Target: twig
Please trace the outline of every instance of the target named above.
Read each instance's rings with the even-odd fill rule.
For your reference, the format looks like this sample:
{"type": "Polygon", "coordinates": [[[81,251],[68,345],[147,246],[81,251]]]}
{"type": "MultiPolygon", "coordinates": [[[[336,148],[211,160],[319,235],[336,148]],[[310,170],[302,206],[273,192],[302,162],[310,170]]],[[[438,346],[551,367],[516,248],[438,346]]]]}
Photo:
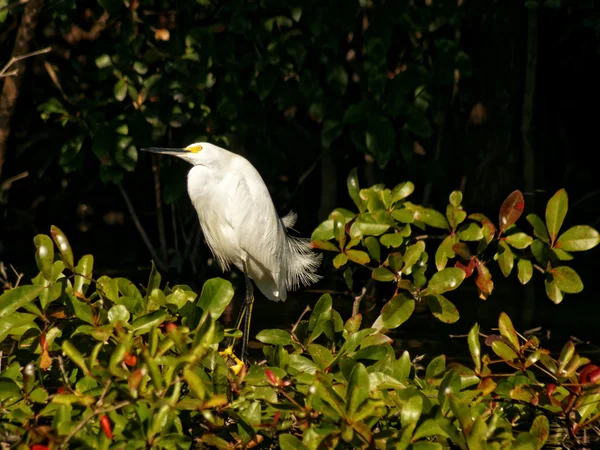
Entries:
{"type": "Polygon", "coordinates": [[[141,223],[138,218],[137,214],[129,197],[126,191],[120,182],[118,186],[121,193],[130,213],[131,217],[147,248],[156,264],[162,272],[167,272],[168,268],[162,260],[158,256],[150,240],[141,223]]]}
{"type": "Polygon", "coordinates": [[[15,63],[22,60],[35,56],[36,56],[50,52],[53,49],[50,47],[46,47],[46,48],[39,50],[27,53],[16,57],[12,57],[9,61],[0,72],[0,78],[11,75],[16,75],[18,72],[17,68],[11,72],[7,74],[7,70],[15,63]]]}
{"type": "Polygon", "coordinates": [[[30,174],[26,171],[19,174],[9,178],[3,181],[0,185],[0,192],[2,192],[8,190],[14,182],[18,181],[25,178],[30,174]]]}
{"type": "Polygon", "coordinates": [[[293,326],[290,333],[295,340],[299,343],[301,343],[295,334],[295,332],[298,326],[305,314],[311,311],[311,308],[308,304],[301,314],[298,319],[293,326]]]}
{"type": "Polygon", "coordinates": [[[68,378],[64,365],[64,361],[61,355],[60,354],[56,356],[61,374],[62,380],[63,382],[70,392],[74,392],[68,378]]]}
{"type": "Polygon", "coordinates": [[[359,312],[359,308],[361,300],[363,299],[366,294],[367,290],[366,286],[363,286],[360,295],[355,297],[354,299],[352,311],[352,317],[353,317],[357,316],[359,312]]]}

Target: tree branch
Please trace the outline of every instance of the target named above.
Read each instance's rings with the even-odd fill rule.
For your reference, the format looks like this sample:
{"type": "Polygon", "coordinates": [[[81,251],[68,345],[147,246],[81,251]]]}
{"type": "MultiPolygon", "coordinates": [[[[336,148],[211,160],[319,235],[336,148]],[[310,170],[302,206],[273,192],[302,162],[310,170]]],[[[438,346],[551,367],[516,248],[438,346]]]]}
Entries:
{"type": "MultiPolygon", "coordinates": [[[[35,30],[38,20],[39,14],[44,4],[44,0],[31,0],[26,4],[17,33],[11,59],[7,65],[2,69],[1,73],[4,74],[14,65],[14,70],[10,72],[12,76],[5,76],[3,88],[0,97],[0,179],[2,174],[2,170],[5,158],[7,142],[10,135],[10,127],[15,108],[18,98],[26,65],[24,59],[32,55],[27,55],[35,30]]],[[[35,55],[40,53],[33,52],[35,55]]]]}

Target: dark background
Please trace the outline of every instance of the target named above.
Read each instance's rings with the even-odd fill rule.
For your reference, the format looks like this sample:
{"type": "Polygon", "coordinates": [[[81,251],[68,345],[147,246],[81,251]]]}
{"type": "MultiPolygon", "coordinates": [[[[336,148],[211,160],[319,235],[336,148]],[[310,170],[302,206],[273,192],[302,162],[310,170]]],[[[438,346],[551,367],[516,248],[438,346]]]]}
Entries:
{"type": "MultiPolygon", "coordinates": [[[[344,183],[351,168],[357,167],[362,186],[411,180],[418,186],[412,201],[444,210],[449,192],[462,188],[466,211],[483,213],[496,220],[501,203],[515,188],[525,192],[526,212],[543,213],[546,202],[559,187],[567,188],[570,208],[564,227],[581,223],[598,227],[600,190],[596,164],[600,67],[600,4],[591,0],[501,1],[307,1],[294,3],[275,1],[91,1],[57,0],[42,2],[29,51],[52,46],[52,52],[28,59],[12,117],[9,138],[0,148],[6,158],[0,169],[0,260],[30,277],[36,273],[32,238],[57,224],[67,235],[77,255],[94,254],[96,273],[124,276],[145,284],[152,259],[124,199],[127,195],[162,264],[163,279],[199,288],[208,277],[223,276],[197,233],[197,219],[185,192],[186,163],[168,157],[156,158],[136,151],[145,146],[180,146],[208,140],[245,155],[260,171],[282,216],[292,209],[300,215],[296,228],[306,236],[337,206],[352,207],[344,183]]],[[[448,347],[448,333],[465,333],[476,319],[489,329],[503,310],[509,313],[520,330],[538,326],[551,331],[549,345],[559,345],[570,335],[598,343],[598,302],[595,289],[598,249],[578,255],[574,264],[587,289],[555,305],[545,297],[541,277],[534,277],[533,287],[523,290],[513,274],[506,282],[498,271],[493,271],[496,290],[484,305],[473,287],[450,295],[462,314],[455,326],[442,325],[426,313],[414,317],[398,331],[401,345],[426,351],[448,347]]],[[[307,304],[315,304],[319,290],[345,290],[326,256],[322,270],[326,279],[312,290],[292,296],[284,306],[258,301],[253,328],[292,324],[307,304]]],[[[9,61],[26,5],[0,14],[0,62],[9,61]]],[[[334,307],[349,314],[350,297],[336,294],[334,307]]],[[[365,301],[363,313],[375,316],[379,308],[367,311],[377,300],[365,301]]],[[[224,275],[240,284],[236,272],[224,275]]]]}

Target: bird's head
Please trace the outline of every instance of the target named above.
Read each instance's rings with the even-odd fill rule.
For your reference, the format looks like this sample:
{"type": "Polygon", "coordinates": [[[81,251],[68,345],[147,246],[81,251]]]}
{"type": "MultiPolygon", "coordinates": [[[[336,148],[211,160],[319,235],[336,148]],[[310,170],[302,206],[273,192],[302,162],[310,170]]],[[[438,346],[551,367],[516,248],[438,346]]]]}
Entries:
{"type": "Polygon", "coordinates": [[[221,150],[220,148],[212,144],[204,142],[200,142],[191,144],[184,148],[163,148],[157,147],[143,148],[142,151],[176,156],[188,162],[193,165],[200,165],[209,160],[214,159],[215,153],[221,150]]]}

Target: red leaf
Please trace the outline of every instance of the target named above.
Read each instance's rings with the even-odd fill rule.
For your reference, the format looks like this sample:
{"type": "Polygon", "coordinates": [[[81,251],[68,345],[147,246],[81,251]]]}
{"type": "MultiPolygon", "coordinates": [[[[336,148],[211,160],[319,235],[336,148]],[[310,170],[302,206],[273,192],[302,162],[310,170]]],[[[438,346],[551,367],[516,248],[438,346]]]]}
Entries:
{"type": "Polygon", "coordinates": [[[504,232],[505,230],[516,222],[523,212],[524,208],[524,197],[520,190],[516,190],[509,195],[503,203],[500,209],[499,220],[500,218],[500,233],[504,232]]]}
{"type": "Polygon", "coordinates": [[[133,367],[131,366],[136,366],[137,362],[137,358],[136,355],[129,354],[127,351],[125,358],[124,359],[124,363],[128,366],[133,367]]]}
{"type": "Polygon", "coordinates": [[[100,424],[102,428],[103,431],[107,437],[107,438],[112,440],[113,436],[110,421],[108,417],[109,416],[103,415],[100,418],[100,424]]]}
{"type": "Polygon", "coordinates": [[[492,280],[491,275],[487,267],[477,258],[473,258],[474,263],[476,267],[478,274],[476,279],[476,283],[479,289],[480,293],[480,298],[485,301],[491,294],[494,288],[494,284],[492,280]]]}
{"type": "Polygon", "coordinates": [[[593,372],[599,369],[597,365],[591,364],[586,364],[588,365],[584,366],[580,373],[579,377],[580,383],[584,384],[590,382],[589,375],[593,372]]]}
{"type": "Polygon", "coordinates": [[[278,381],[276,377],[272,371],[268,369],[265,369],[265,374],[272,384],[277,385],[278,383],[278,381]]]}
{"type": "Polygon", "coordinates": [[[49,450],[49,447],[45,445],[39,444],[34,444],[30,446],[30,450],[49,450]]]}
{"type": "Polygon", "coordinates": [[[474,270],[475,266],[475,260],[471,258],[467,266],[458,261],[455,263],[455,267],[462,269],[465,273],[466,274],[465,278],[469,278],[472,274],[474,270]]]}
{"type": "Polygon", "coordinates": [[[42,332],[41,336],[40,334],[40,346],[42,351],[47,351],[48,349],[46,337],[45,332],[42,332]]]}

